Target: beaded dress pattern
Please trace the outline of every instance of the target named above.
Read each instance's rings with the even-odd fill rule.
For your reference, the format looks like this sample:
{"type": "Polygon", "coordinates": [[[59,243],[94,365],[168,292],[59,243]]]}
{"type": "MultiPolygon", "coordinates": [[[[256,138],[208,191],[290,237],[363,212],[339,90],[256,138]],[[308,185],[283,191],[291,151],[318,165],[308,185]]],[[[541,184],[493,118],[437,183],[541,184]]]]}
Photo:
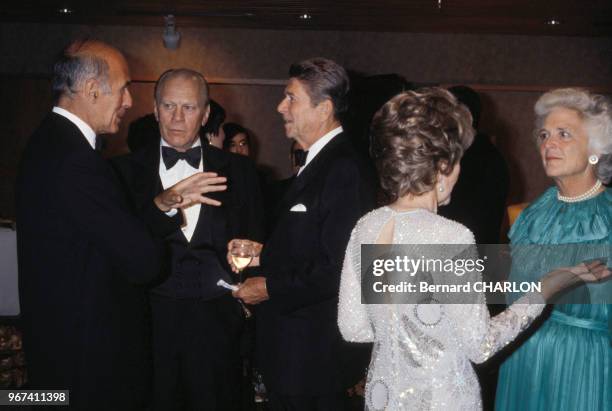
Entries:
{"type": "Polygon", "coordinates": [[[393,244],[474,244],[473,234],[464,226],[425,210],[397,212],[388,207],[382,207],[369,213],[358,222],[352,233],[347,249],[341,278],[338,325],[344,338],[352,342],[373,342],[374,346],[366,383],[366,410],[472,410],[482,409],[480,389],[471,362],[483,362],[510,342],[540,314],[544,307],[540,294],[526,294],[500,314],[491,319],[483,295],[479,295],[475,304],[361,304],[361,244],[375,244],[386,224],[393,222],[393,244]]]}

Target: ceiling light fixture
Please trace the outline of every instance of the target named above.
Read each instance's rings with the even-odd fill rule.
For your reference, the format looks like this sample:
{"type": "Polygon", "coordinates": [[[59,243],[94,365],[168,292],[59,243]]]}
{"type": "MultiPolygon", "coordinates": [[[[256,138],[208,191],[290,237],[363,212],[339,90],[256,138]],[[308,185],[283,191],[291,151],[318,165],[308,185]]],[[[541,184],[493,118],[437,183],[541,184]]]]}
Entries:
{"type": "Polygon", "coordinates": [[[164,17],[165,22],[165,26],[164,31],[162,36],[164,47],[168,49],[174,50],[178,48],[179,46],[181,35],[176,29],[175,19],[174,15],[168,15],[164,17]]]}
{"type": "Polygon", "coordinates": [[[302,20],[308,20],[312,19],[312,15],[308,14],[309,13],[305,13],[303,14],[302,14],[298,17],[302,20]]]}
{"type": "Polygon", "coordinates": [[[551,26],[557,26],[561,25],[561,21],[553,18],[546,21],[546,25],[551,26]]]}
{"type": "Polygon", "coordinates": [[[59,14],[68,15],[73,13],[73,11],[71,8],[67,7],[60,7],[57,11],[59,14]]]}

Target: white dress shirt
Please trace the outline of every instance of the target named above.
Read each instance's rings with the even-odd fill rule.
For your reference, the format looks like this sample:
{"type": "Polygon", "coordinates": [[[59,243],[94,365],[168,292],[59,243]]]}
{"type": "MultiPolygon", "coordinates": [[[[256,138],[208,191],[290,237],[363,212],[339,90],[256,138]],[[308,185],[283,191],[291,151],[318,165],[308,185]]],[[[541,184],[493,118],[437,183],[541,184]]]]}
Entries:
{"type": "Polygon", "coordinates": [[[326,145],[330,142],[332,138],[339,134],[343,131],[343,128],[340,126],[330,131],[314,143],[308,150],[306,159],[304,164],[298,171],[297,175],[299,176],[300,174],[316,156],[324,147],[326,145]]]}
{"type": "MultiPolygon", "coordinates": [[[[198,168],[194,168],[186,161],[180,158],[177,162],[170,170],[167,169],[161,155],[161,147],[171,147],[162,137],[160,148],[160,155],[159,174],[164,190],[169,188],[184,179],[203,171],[203,159],[201,158],[198,168]]],[[[181,228],[184,235],[189,242],[194,233],[198,221],[201,208],[201,204],[197,203],[187,208],[183,208],[184,225],[181,228]]],[[[202,146],[199,137],[191,148],[202,146]]],[[[170,216],[176,214],[176,209],[171,210],[173,211],[166,213],[170,216]]]]}
{"type": "Polygon", "coordinates": [[[70,121],[77,126],[93,149],[95,150],[96,142],[96,134],[92,128],[80,118],[74,114],[60,107],[54,106],[52,110],[55,113],[64,117],[70,121]]]}

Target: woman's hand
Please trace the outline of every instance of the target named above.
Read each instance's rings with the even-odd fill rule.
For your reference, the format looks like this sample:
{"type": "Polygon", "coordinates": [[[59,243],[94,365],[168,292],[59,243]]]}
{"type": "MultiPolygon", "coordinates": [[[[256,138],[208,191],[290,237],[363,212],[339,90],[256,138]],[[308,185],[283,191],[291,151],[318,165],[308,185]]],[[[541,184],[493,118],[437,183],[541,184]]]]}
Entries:
{"type": "Polygon", "coordinates": [[[600,282],[610,278],[611,274],[610,270],[605,264],[600,261],[592,261],[594,262],[584,263],[571,267],[563,267],[546,274],[542,279],[541,283],[542,287],[542,295],[546,301],[549,301],[553,296],[562,291],[577,285],[583,282],[587,283],[600,282]]]}

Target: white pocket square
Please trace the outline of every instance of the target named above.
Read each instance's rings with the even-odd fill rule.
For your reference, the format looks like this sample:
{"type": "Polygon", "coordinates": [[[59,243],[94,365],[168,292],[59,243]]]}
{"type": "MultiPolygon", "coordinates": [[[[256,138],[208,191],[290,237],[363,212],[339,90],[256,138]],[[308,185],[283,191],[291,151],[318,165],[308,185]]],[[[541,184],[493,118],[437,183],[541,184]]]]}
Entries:
{"type": "Polygon", "coordinates": [[[306,206],[303,204],[300,203],[295,205],[289,210],[292,212],[306,212],[307,210],[306,206]]]}

